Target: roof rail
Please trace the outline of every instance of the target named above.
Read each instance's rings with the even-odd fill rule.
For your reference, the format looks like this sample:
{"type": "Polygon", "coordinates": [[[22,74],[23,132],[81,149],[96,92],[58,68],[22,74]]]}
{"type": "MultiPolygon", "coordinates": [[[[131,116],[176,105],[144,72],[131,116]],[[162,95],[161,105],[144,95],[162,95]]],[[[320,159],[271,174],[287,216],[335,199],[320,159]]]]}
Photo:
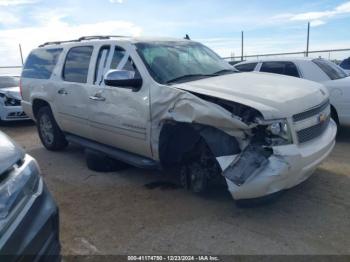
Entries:
{"type": "Polygon", "coordinates": [[[58,45],[63,43],[78,42],[78,40],[68,40],[64,41],[59,41],[47,42],[43,44],[39,45],[39,47],[43,47],[49,45],[58,45]]]}
{"type": "Polygon", "coordinates": [[[43,47],[49,45],[58,45],[63,43],[78,42],[92,40],[101,39],[99,40],[114,38],[118,38],[127,37],[129,36],[113,35],[98,35],[94,36],[84,36],[77,39],[72,40],[60,41],[47,42],[41,45],[39,45],[39,47],[43,47]]]}

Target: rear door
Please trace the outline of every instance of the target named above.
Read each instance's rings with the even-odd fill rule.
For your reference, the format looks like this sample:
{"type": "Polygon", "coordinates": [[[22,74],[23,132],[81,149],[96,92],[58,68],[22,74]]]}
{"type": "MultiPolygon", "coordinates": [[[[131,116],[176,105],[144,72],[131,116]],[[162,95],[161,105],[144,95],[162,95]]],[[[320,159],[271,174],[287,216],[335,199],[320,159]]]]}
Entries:
{"type": "Polygon", "coordinates": [[[92,70],[90,64],[93,51],[93,46],[78,46],[70,49],[67,54],[65,60],[62,71],[62,81],[59,81],[59,86],[55,89],[57,90],[55,103],[58,116],[57,118],[60,126],[64,131],[84,137],[91,138],[91,134],[89,126],[88,114],[89,110],[88,106],[89,96],[89,85],[88,81],[89,71],[92,70]]]}
{"type": "Polygon", "coordinates": [[[91,110],[90,117],[90,124],[94,140],[107,145],[111,146],[144,156],[151,157],[150,136],[149,91],[148,86],[144,83],[141,89],[136,92],[131,89],[118,87],[107,86],[104,84],[103,77],[109,69],[120,69],[133,71],[137,77],[141,75],[127,47],[124,48],[120,46],[109,45],[100,47],[96,61],[93,85],[90,95],[89,106],[91,110]]]}

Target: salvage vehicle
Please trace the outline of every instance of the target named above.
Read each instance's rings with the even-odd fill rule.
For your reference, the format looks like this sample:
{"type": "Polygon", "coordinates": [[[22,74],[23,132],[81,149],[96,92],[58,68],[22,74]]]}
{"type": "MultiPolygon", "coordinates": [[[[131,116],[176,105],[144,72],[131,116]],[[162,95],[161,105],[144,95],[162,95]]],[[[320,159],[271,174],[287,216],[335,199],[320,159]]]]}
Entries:
{"type": "Polygon", "coordinates": [[[332,117],[338,125],[338,128],[341,125],[350,126],[350,78],[347,73],[338,66],[330,61],[319,58],[315,59],[311,58],[290,58],[284,59],[268,59],[256,61],[247,61],[235,65],[235,68],[242,72],[249,72],[253,71],[286,75],[305,79],[318,82],[326,86],[330,94],[331,112],[332,117]]]}
{"type": "Polygon", "coordinates": [[[210,49],[200,43],[188,40],[102,36],[86,37],[71,41],[46,43],[31,52],[25,64],[21,79],[24,111],[37,122],[39,135],[44,146],[49,150],[63,150],[69,142],[77,143],[88,149],[140,168],[156,168],[176,170],[182,184],[197,193],[204,192],[215,178],[223,178],[235,200],[252,199],[268,195],[293,187],[307,179],[321,162],[329,155],[335,145],[336,125],[330,118],[329,92],[320,84],[295,78],[268,74],[237,73],[231,66],[210,49]]]}
{"type": "Polygon", "coordinates": [[[29,118],[24,112],[21,106],[21,100],[19,84],[19,77],[7,76],[0,76],[0,121],[12,121],[25,120],[29,120],[29,118]]]}
{"type": "Polygon", "coordinates": [[[0,258],[1,262],[14,261],[60,261],[59,224],[59,214],[57,206],[51,195],[48,191],[40,175],[40,170],[36,161],[32,157],[28,155],[13,141],[0,131],[0,258]]]}

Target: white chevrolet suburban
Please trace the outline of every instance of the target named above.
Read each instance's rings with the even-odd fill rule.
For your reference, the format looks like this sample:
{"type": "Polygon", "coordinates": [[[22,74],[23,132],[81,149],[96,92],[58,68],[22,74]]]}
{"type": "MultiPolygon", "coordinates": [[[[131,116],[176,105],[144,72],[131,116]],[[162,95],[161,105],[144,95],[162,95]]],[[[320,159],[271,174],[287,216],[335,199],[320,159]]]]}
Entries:
{"type": "Polygon", "coordinates": [[[159,168],[176,170],[183,185],[195,192],[203,192],[213,180],[219,177],[226,181],[229,190],[235,200],[251,199],[268,195],[290,188],[306,180],[316,168],[330,153],[335,145],[336,125],[330,118],[329,92],[320,84],[291,77],[257,73],[239,73],[210,49],[199,43],[187,40],[99,36],[85,37],[71,41],[46,43],[31,52],[25,64],[21,79],[22,105],[26,113],[37,122],[39,135],[44,146],[50,150],[60,150],[66,147],[68,142],[77,143],[84,147],[114,159],[142,168],[159,168]]]}

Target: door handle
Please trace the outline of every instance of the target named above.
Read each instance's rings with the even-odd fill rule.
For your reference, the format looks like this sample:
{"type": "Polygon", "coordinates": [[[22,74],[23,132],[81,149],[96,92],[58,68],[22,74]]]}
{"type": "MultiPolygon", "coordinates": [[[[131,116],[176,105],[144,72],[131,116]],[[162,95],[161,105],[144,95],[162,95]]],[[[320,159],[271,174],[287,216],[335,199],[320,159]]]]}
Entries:
{"type": "Polygon", "coordinates": [[[63,88],[59,90],[58,89],[58,94],[63,95],[68,95],[68,92],[63,88]]]}
{"type": "Polygon", "coordinates": [[[97,95],[97,94],[94,96],[90,96],[89,99],[95,101],[105,101],[106,99],[107,98],[100,96],[102,95],[97,95]]]}

